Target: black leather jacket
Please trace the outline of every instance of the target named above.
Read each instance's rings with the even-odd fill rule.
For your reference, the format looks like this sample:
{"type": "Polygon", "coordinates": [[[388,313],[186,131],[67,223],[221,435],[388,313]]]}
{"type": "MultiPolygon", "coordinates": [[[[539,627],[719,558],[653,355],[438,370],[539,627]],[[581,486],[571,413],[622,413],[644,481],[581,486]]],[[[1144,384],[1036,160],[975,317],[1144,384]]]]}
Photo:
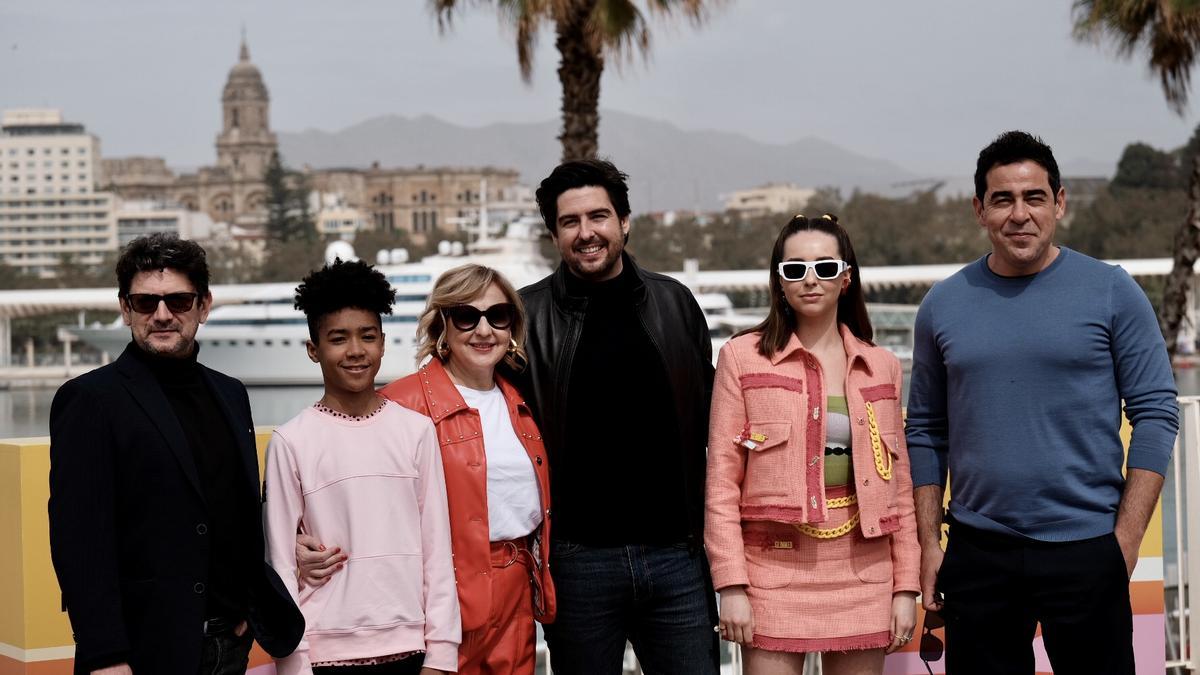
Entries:
{"type": "MultiPolygon", "coordinates": [[[[711,341],[704,315],[690,290],[673,278],[643,270],[626,253],[622,261],[636,273],[634,292],[641,320],[663,361],[672,391],[684,461],[683,472],[690,534],[697,546],[703,542],[703,505],[709,408],[714,374],[711,341]]],[[[528,332],[525,346],[530,365],[517,378],[531,403],[548,449],[553,452],[562,448],[566,438],[568,389],[575,352],[582,332],[588,299],[569,295],[566,284],[567,268],[561,263],[553,274],[520,290],[527,311],[528,332]]]]}

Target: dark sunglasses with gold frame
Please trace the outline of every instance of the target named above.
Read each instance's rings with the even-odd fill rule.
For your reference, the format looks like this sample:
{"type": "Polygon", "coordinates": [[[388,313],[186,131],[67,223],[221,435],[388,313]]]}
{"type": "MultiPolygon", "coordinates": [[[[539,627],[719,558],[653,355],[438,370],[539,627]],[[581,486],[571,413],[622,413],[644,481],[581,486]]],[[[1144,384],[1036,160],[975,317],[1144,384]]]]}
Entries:
{"type": "Polygon", "coordinates": [[[458,305],[446,308],[443,312],[444,318],[459,330],[465,332],[474,331],[482,317],[486,318],[491,327],[498,330],[508,330],[516,319],[516,307],[511,303],[499,303],[482,310],[471,305],[458,305]]]}

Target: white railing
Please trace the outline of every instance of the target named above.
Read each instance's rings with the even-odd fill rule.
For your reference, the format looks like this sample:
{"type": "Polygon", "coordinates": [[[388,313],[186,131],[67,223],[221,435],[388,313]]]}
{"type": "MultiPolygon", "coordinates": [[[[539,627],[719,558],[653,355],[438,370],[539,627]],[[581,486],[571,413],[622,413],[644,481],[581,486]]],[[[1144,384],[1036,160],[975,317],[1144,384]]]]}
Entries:
{"type": "Polygon", "coordinates": [[[1174,567],[1177,571],[1175,580],[1170,578],[1171,561],[1166,561],[1167,617],[1168,670],[1200,672],[1200,621],[1192,621],[1191,608],[1200,609],[1200,555],[1192,556],[1188,554],[1194,544],[1200,552],[1200,517],[1189,517],[1189,510],[1200,507],[1200,396],[1179,397],[1180,413],[1180,431],[1173,456],[1174,522],[1173,532],[1165,532],[1164,535],[1173,537],[1177,553],[1174,567]]]}

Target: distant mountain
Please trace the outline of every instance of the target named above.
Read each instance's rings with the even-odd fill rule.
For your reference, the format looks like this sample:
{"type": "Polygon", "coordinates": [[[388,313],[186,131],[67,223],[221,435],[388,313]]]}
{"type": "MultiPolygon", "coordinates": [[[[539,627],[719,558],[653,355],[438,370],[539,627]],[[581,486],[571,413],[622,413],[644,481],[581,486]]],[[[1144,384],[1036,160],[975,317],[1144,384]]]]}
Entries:
{"type": "Polygon", "coordinates": [[[1097,177],[1112,178],[1116,170],[1116,162],[1098,160],[1091,158],[1074,158],[1060,163],[1060,175],[1071,177],[1097,177]]]}
{"type": "MultiPolygon", "coordinates": [[[[721,195],[770,182],[790,182],[809,187],[831,186],[893,192],[892,184],[913,180],[917,175],[891,162],[859,155],[814,137],[783,145],[766,144],[735,133],[711,131],[685,131],[667,122],[614,111],[602,111],[600,134],[601,153],[630,175],[631,200],[635,213],[676,209],[717,209],[723,204],[721,195]]],[[[463,127],[429,116],[409,118],[394,115],[374,118],[334,133],[316,130],[277,133],[285,163],[295,167],[369,167],[374,160],[385,166],[495,166],[517,168],[526,184],[536,185],[557,163],[560,155],[557,120],[527,123],[497,123],[482,127],[463,127]]]]}

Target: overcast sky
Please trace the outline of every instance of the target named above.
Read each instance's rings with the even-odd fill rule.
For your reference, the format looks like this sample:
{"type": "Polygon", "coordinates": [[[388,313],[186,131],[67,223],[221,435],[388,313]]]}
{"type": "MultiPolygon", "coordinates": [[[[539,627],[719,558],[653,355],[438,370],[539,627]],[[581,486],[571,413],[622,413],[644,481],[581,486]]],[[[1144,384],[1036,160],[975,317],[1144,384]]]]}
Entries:
{"type": "MultiPolygon", "coordinates": [[[[655,23],[651,60],[605,70],[600,106],[665,120],[685,129],[718,129],[780,144],[811,135],[931,176],[970,174],[978,149],[1003,129],[1024,128],[1043,135],[1064,165],[1092,162],[1112,167],[1125,144],[1138,139],[1166,149],[1184,144],[1198,120],[1194,104],[1182,118],[1171,113],[1142,59],[1120,60],[1110,48],[1077,43],[1071,37],[1070,0],[1023,0],[1018,2],[726,0],[699,29],[682,20],[655,23]]],[[[203,0],[4,0],[0,8],[0,108],[54,106],[101,137],[103,155],[161,154],[174,166],[197,166],[214,161],[221,88],[237,56],[241,25],[246,27],[252,58],[264,74],[272,99],[272,125],[277,130],[336,130],[381,114],[431,115],[465,125],[557,118],[559,93],[552,27],[543,32],[531,86],[520,81],[511,34],[487,3],[467,9],[444,36],[423,0],[203,0]]]]}

